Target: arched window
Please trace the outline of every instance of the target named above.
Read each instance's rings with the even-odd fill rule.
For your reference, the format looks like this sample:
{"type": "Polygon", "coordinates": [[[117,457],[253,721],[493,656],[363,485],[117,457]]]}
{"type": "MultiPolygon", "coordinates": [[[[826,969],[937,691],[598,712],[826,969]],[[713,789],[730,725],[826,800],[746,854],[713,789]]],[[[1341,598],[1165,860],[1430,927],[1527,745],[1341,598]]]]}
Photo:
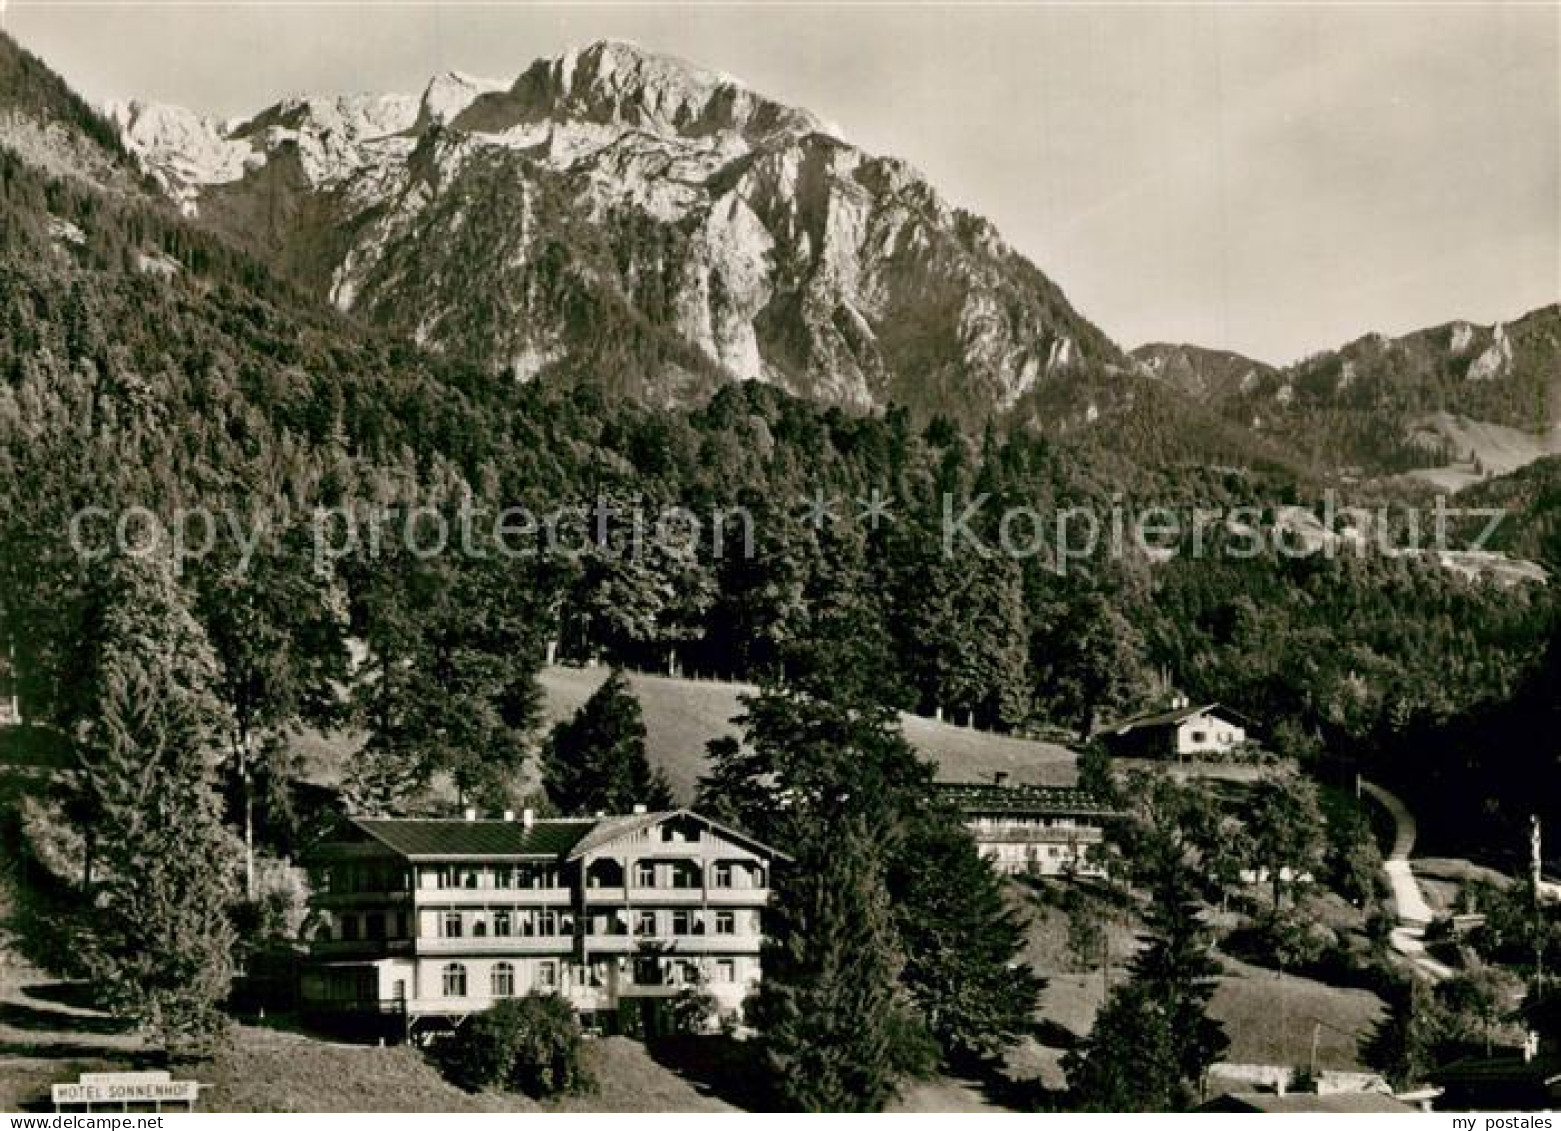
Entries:
{"type": "Polygon", "coordinates": [[[467,993],[467,974],[466,967],[459,963],[452,963],[445,966],[443,970],[443,997],[465,997],[467,993]]]}
{"type": "Polygon", "coordinates": [[[515,993],[515,967],[510,962],[499,962],[492,967],[491,978],[491,988],[492,996],[496,998],[512,997],[515,993]]]}

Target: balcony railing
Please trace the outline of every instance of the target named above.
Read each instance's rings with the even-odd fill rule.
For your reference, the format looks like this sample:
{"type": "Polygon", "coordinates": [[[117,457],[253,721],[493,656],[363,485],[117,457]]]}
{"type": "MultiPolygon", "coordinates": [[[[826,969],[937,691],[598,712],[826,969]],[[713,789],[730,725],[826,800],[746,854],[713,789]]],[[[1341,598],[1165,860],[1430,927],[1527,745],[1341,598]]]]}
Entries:
{"type": "Polygon", "coordinates": [[[317,939],[310,944],[310,952],[317,957],[345,958],[350,957],[377,958],[409,955],[413,953],[414,940],[407,938],[390,939],[361,939],[357,940],[317,939]]]}
{"type": "Polygon", "coordinates": [[[618,887],[585,888],[584,894],[587,905],[601,905],[651,907],[745,906],[750,907],[762,907],[768,902],[769,890],[764,888],[732,888],[618,887]]]}
{"type": "Polygon", "coordinates": [[[745,955],[758,954],[762,944],[762,935],[750,934],[716,935],[712,934],[673,936],[621,935],[596,934],[583,936],[583,948],[587,955],[611,955],[634,956],[653,952],[658,955],[673,956],[722,954],[745,955]]]}
{"type": "Polygon", "coordinates": [[[523,955],[548,955],[563,956],[571,953],[575,946],[575,936],[567,934],[546,936],[500,936],[419,938],[416,942],[416,953],[428,955],[460,954],[523,955]]]}
{"type": "Polygon", "coordinates": [[[315,891],[311,897],[311,902],[319,906],[351,908],[362,907],[405,907],[410,902],[412,893],[406,889],[385,891],[315,891]]]}
{"type": "Polygon", "coordinates": [[[415,894],[415,902],[420,907],[434,907],[445,906],[466,908],[495,907],[553,907],[570,906],[573,901],[573,890],[567,887],[547,888],[418,888],[415,894]]]}

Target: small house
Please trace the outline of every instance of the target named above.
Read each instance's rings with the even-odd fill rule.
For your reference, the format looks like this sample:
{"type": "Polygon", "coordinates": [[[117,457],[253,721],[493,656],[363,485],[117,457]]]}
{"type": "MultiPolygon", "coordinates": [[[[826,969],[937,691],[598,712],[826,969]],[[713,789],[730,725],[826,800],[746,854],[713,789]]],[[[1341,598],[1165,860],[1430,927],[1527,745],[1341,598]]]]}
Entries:
{"type": "Polygon", "coordinates": [[[1171,709],[1129,719],[1108,727],[1100,736],[1111,753],[1118,757],[1183,761],[1218,761],[1229,757],[1248,742],[1247,727],[1239,715],[1217,703],[1194,705],[1179,699],[1171,709]]]}

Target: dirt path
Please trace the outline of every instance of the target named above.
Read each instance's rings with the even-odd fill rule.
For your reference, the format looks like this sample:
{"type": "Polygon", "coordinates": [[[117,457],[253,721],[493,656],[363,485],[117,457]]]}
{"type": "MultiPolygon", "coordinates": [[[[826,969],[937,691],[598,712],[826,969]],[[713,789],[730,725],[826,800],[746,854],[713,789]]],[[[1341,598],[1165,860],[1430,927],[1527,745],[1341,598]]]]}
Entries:
{"type": "Polygon", "coordinates": [[[1413,873],[1410,860],[1417,833],[1414,816],[1397,796],[1374,783],[1362,781],[1362,789],[1387,810],[1395,822],[1394,844],[1384,864],[1395,912],[1399,920],[1390,937],[1391,944],[1413,967],[1433,980],[1441,980],[1451,976],[1454,971],[1428,955],[1424,942],[1425,927],[1435,915],[1413,873]]]}

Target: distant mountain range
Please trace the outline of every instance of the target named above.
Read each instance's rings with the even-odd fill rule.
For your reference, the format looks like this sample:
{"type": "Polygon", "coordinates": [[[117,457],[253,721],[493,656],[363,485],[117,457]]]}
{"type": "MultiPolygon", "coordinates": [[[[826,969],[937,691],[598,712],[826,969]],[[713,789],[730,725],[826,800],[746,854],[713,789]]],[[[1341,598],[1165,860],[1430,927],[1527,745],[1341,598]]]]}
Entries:
{"type": "Polygon", "coordinates": [[[420,94],[292,97],[246,118],[221,121],[181,108],[132,102],[107,106],[107,121],[77,113],[58,78],[32,82],[25,97],[0,87],[0,142],[55,170],[165,197],[190,219],[255,254],[308,295],[438,353],[455,355],[517,380],[586,380],[654,404],[693,404],[727,381],[761,380],[808,399],[867,412],[899,403],[923,419],[940,414],[973,428],[995,421],[1064,435],[1109,428],[1122,415],[1165,419],[1164,428],[1218,434],[1218,451],[1246,445],[1324,474],[1387,475],[1412,471],[1459,486],[1560,449],[1561,307],[1549,306],[1494,327],[1456,322],[1391,339],[1375,334],[1284,367],[1190,344],[1150,344],[1127,353],[1070,305],[1062,290],[980,217],[952,206],[903,160],[864,153],[811,113],[767,98],[733,79],[620,41],[606,41],[532,63],[513,81],[439,75],[420,94]]]}
{"type": "Polygon", "coordinates": [[[1458,321],[1392,338],[1375,333],[1280,369],[1236,354],[1184,345],[1150,344],[1133,351],[1133,357],[1158,377],[1195,401],[1268,437],[1285,442],[1315,465],[1364,473],[1451,469],[1467,478],[1508,471],[1532,459],[1561,450],[1555,426],[1561,419],[1561,306],[1551,304],[1507,323],[1484,326],[1458,321]]]}

